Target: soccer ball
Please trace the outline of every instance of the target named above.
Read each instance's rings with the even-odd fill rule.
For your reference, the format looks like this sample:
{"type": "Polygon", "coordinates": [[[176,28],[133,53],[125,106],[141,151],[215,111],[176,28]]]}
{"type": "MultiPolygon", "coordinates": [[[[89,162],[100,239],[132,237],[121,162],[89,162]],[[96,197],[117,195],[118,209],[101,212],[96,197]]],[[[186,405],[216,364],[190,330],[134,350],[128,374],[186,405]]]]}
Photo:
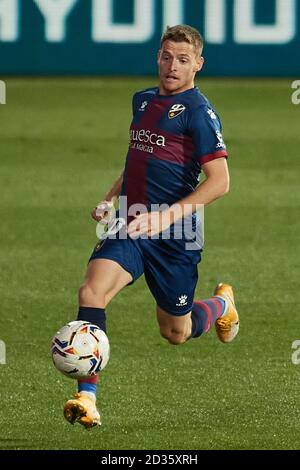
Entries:
{"type": "Polygon", "coordinates": [[[51,349],[53,362],[56,368],[65,375],[75,379],[88,378],[94,376],[102,370],[108,363],[110,350],[108,338],[104,332],[97,326],[85,321],[72,321],[58,331],[54,336],[52,340],[51,349]]]}

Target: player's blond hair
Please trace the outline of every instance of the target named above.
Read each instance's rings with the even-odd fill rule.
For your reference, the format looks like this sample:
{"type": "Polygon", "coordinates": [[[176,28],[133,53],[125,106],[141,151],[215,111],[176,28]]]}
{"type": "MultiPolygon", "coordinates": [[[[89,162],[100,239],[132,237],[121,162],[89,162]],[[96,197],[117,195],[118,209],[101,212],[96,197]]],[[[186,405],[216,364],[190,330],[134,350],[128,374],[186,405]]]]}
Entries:
{"type": "Polygon", "coordinates": [[[203,49],[204,45],[204,41],[202,36],[197,29],[185,24],[173,26],[171,27],[167,26],[166,30],[163,35],[161,39],[161,47],[166,40],[170,40],[176,42],[186,42],[190,44],[194,47],[195,52],[201,56],[203,49]]]}

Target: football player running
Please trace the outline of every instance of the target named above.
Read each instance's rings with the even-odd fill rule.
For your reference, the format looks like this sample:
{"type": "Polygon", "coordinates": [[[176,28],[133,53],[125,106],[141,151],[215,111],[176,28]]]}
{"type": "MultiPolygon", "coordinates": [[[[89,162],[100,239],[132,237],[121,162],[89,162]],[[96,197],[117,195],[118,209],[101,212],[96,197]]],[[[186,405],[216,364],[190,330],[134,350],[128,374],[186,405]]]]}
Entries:
{"type": "MultiPolygon", "coordinates": [[[[185,24],[167,28],[162,38],[157,60],[159,69],[159,86],[136,93],[133,98],[133,115],[130,131],[130,142],[124,170],[108,193],[92,212],[92,216],[96,221],[109,222],[114,203],[121,196],[121,208],[126,217],[125,236],[108,237],[97,244],[90,258],[84,282],[79,291],[79,310],[77,319],[92,322],[106,332],[106,307],[119,291],[133,282],[143,274],[156,303],[156,312],[160,333],[170,344],[178,345],[207,332],[215,325],[218,338],[225,343],[231,342],[238,333],[239,321],[231,286],[222,282],[215,287],[212,297],[206,300],[193,300],[198,277],[197,266],[201,259],[202,243],[196,236],[191,250],[187,247],[192,238],[184,232],[179,238],[176,229],[184,221],[190,221],[193,228],[198,222],[197,210],[226,194],[229,189],[229,176],[227,164],[227,151],[223,140],[220,119],[207,99],[194,84],[195,76],[202,68],[204,61],[202,56],[203,39],[197,30],[185,24]],[[206,179],[199,185],[199,177],[201,170],[206,179]],[[125,210],[123,200],[127,202],[125,210]]],[[[96,406],[97,377],[78,381],[78,394],[64,405],[64,416],[71,423],[78,422],[88,429],[101,423],[101,418],[96,406]]]]}

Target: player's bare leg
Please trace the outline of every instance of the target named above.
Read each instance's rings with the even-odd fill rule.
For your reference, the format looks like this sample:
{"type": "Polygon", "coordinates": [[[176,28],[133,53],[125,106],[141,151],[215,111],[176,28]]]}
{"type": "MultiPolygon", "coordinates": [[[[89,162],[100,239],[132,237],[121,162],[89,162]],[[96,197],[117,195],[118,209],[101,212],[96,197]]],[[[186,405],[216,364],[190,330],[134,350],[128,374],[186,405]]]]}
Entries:
{"type": "MultiPolygon", "coordinates": [[[[106,332],[105,312],[104,310],[112,298],[124,287],[132,281],[132,276],[117,263],[108,259],[95,259],[90,262],[87,269],[85,280],[79,291],[79,306],[80,304],[78,319],[82,319],[94,323],[106,332]]],[[[64,407],[64,417],[72,424],[78,422],[88,429],[101,424],[101,418],[96,406],[96,398],[97,376],[90,379],[79,380],[79,392],[75,394],[75,398],[67,401],[64,407]]]]}
{"type": "Polygon", "coordinates": [[[161,335],[166,339],[173,345],[177,345],[185,343],[191,336],[192,325],[191,312],[188,313],[182,316],[177,316],[170,314],[164,310],[157,306],[157,319],[159,324],[160,330],[161,335]]]}
{"type": "Polygon", "coordinates": [[[94,259],[89,263],[83,285],[79,288],[79,305],[84,307],[105,308],[114,296],[124,287],[132,281],[132,276],[115,261],[108,259],[94,259]]]}

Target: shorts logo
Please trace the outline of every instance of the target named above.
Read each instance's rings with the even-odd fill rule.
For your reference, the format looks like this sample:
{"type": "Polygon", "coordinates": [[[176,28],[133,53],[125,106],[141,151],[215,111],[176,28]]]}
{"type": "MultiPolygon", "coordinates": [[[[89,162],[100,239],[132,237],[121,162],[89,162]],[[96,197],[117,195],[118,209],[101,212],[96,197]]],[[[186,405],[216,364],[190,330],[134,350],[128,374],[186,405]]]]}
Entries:
{"type": "Polygon", "coordinates": [[[186,108],[184,105],[180,104],[174,104],[170,109],[168,113],[169,120],[170,119],[172,119],[176,117],[182,113],[186,108]]]}
{"type": "Polygon", "coordinates": [[[183,306],[186,306],[187,304],[187,297],[188,299],[187,295],[181,295],[178,300],[180,300],[178,301],[180,302],[175,305],[181,307],[183,306]]]}

